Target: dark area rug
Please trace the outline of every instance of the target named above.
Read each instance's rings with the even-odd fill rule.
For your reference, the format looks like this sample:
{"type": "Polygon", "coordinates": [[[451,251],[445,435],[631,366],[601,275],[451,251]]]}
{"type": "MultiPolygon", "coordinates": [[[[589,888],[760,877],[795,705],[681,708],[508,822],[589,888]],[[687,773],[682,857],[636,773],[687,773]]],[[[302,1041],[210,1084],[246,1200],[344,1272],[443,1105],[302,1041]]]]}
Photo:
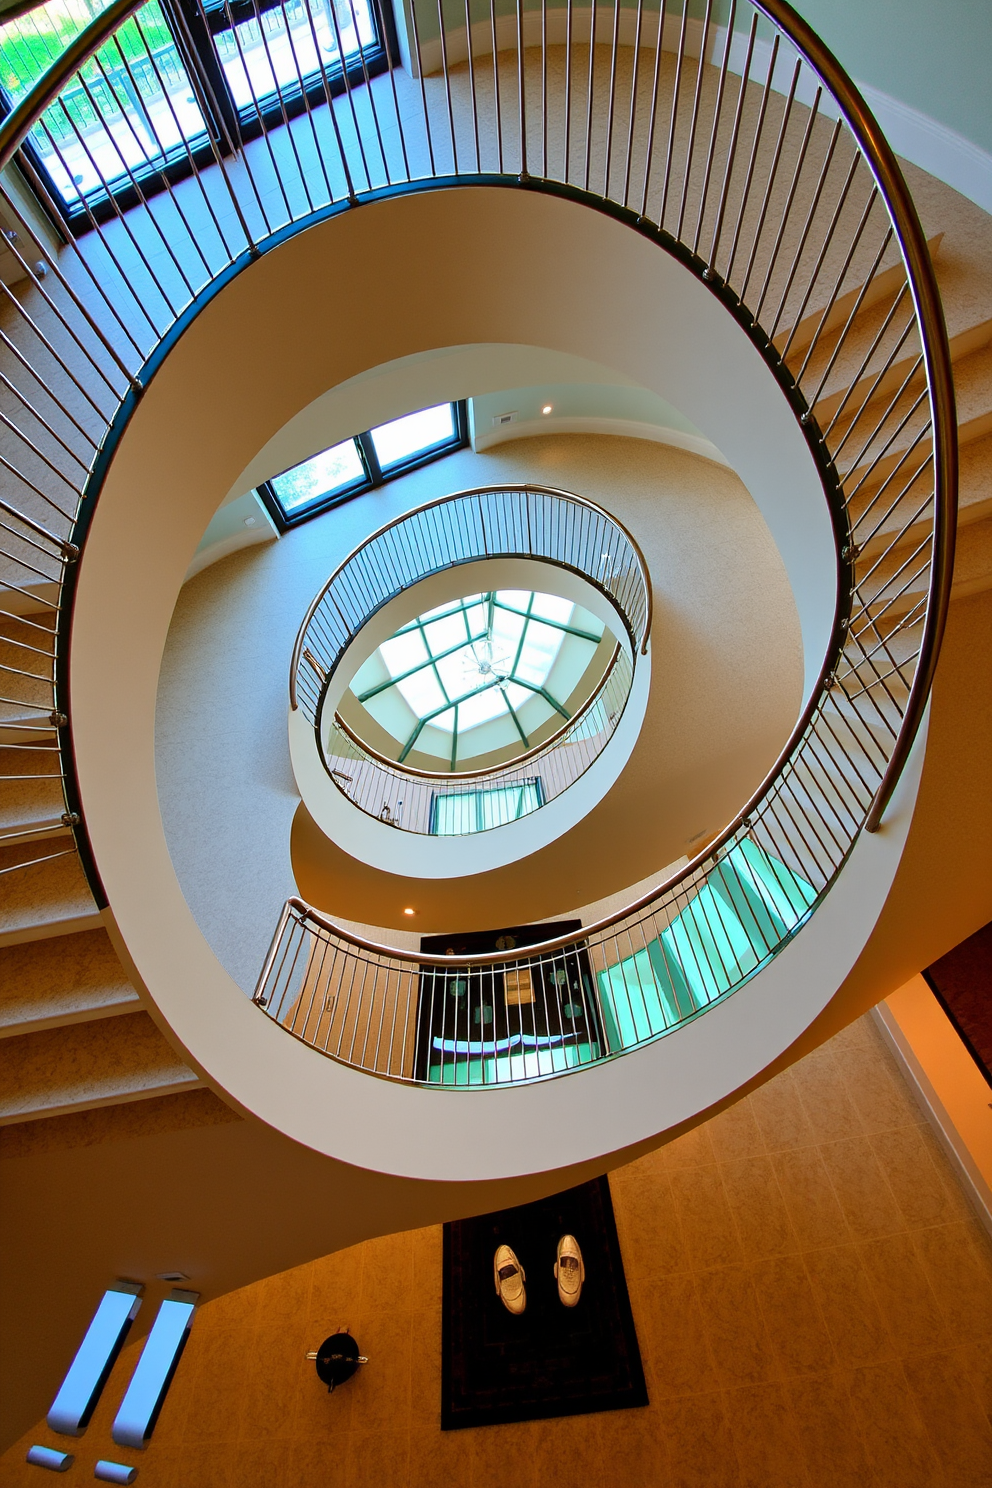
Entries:
{"type": "Polygon", "coordinates": [[[441,1426],[446,1430],[644,1406],[648,1401],[607,1178],[602,1178],[538,1202],[444,1226],[441,1426]],[[579,1304],[569,1310],[560,1303],[553,1269],[559,1236],[573,1233],[583,1250],[586,1278],[579,1304]],[[515,1318],[503,1306],[495,1291],[493,1257],[501,1242],[512,1246],[526,1274],[527,1309],[515,1318]]]}
{"type": "Polygon", "coordinates": [[[924,977],[942,1005],[988,1082],[992,1086],[992,922],[927,968],[924,977]]]}

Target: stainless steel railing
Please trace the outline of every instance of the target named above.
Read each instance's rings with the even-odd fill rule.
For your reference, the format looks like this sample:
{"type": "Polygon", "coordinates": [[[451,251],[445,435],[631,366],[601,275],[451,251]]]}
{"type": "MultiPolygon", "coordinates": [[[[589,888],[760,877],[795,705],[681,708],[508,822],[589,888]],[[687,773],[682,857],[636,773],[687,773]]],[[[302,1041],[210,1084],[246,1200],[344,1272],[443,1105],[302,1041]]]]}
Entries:
{"type": "Polygon", "coordinates": [[[363,812],[399,830],[422,834],[466,835],[514,821],[556,798],[581,778],[605,749],[620,722],[630,694],[634,671],[627,653],[618,645],[600,682],[575,716],[542,744],[514,757],[510,762],[479,771],[431,772],[398,765],[368,747],[337,714],[322,743],[322,754],[332,783],[363,812]],[[457,810],[459,801],[468,807],[484,794],[485,820],[478,821],[466,810],[457,810]],[[441,818],[441,806],[451,820],[447,826],[441,818]]]}
{"type": "MultiPolygon", "coordinates": [[[[100,188],[79,198],[61,250],[12,243],[24,282],[0,291],[0,371],[3,375],[6,594],[26,588],[34,536],[47,554],[37,582],[54,585],[56,699],[65,698],[64,647],[73,568],[67,542],[80,546],[114,437],[178,327],[231,275],[290,231],[373,194],[475,182],[553,191],[613,214],[681,260],[744,326],[779,379],[818,461],[833,511],[841,594],[831,658],[777,769],[702,860],[615,923],[570,944],[590,962],[576,994],[599,998],[597,1055],[628,1043],[663,1032],[610,978],[657,992],[672,1026],[731,991],[792,935],[836,876],[860,830],[877,828],[916,736],[934,675],[950,592],[956,507],[955,416],[948,349],[936,283],[917,214],[891,150],[849,77],[785,0],[732,0],[726,16],[706,0],[701,18],[671,0],[648,6],[517,5],[513,14],[455,20],[424,0],[410,0],[402,21],[408,69],[381,14],[381,71],[353,53],[347,67],[304,77],[302,52],[289,47],[299,81],[264,91],[227,4],[222,15],[239,49],[247,101],[238,107],[204,38],[214,22],[199,5],[173,15],[177,59],[203,127],[195,137],[178,125],[175,89],[163,73],[149,4],[116,0],[0,125],[0,171],[15,162],[55,221],[67,214],[36,166],[40,156],[72,181],[83,155],[100,188]],[[98,116],[101,85],[118,99],[98,150],[62,97],[72,88],[98,116]],[[17,156],[29,132],[37,153],[17,156]]],[[[270,1013],[332,1054],[378,1069],[388,1020],[391,1073],[432,1079],[414,1063],[399,1070],[399,1027],[420,1029],[427,984],[418,959],[350,940],[313,911],[291,905],[258,994],[270,1013]],[[378,1020],[376,1041],[347,1026],[339,1041],[308,1020],[316,1006],[378,1020]],[[304,1005],[286,968],[303,958],[314,983],[304,1005]],[[342,970],[363,988],[358,1004],[343,993],[342,970]]],[[[70,722],[53,735],[73,811],[70,722]]],[[[501,976],[504,1009],[516,1005],[520,1039],[558,1034],[523,1029],[525,1003],[501,976]]],[[[17,221],[19,194],[8,177],[0,188],[0,211],[17,221]]],[[[2,625],[20,625],[8,598],[2,625]]]]}

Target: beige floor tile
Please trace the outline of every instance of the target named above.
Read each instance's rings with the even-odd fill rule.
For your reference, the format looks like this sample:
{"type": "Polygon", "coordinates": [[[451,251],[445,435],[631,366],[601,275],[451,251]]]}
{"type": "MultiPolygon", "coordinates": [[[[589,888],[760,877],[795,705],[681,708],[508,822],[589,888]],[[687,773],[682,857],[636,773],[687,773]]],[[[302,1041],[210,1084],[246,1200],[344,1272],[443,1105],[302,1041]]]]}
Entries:
{"type": "Polygon", "coordinates": [[[369,1357],[369,1363],[361,1367],[342,1393],[348,1395],[353,1431],[389,1431],[396,1428],[397,1422],[409,1425],[411,1404],[411,1363],[412,1317],[409,1313],[395,1316],[377,1312],[365,1320],[362,1334],[357,1335],[363,1353],[369,1357]]]}
{"type": "Polygon", "coordinates": [[[800,1151],[785,1151],[774,1154],[773,1160],[779,1184],[800,1248],[804,1250],[851,1243],[852,1233],[818,1148],[808,1148],[800,1151]]]}
{"type": "Polygon", "coordinates": [[[983,1407],[963,1349],[945,1353],[918,1356],[904,1361],[904,1370],[934,1451],[942,1466],[946,1488],[970,1488],[992,1482],[992,1427],[983,1407]]]}
{"type": "Polygon", "coordinates": [[[815,1140],[791,1070],[787,1070],[752,1093],[749,1100],[767,1151],[772,1153],[813,1146],[815,1140]]]}
{"type": "Polygon", "coordinates": [[[877,1133],[870,1137],[872,1148],[881,1165],[905,1222],[909,1228],[947,1223],[957,1218],[958,1214],[918,1128],[914,1125],[877,1133]]]}
{"type": "Polygon", "coordinates": [[[871,1133],[920,1124],[922,1112],[905,1083],[881,1046],[847,1051],[837,1065],[849,1098],[857,1111],[865,1131],[871,1133]]]}
{"type": "Polygon", "coordinates": [[[650,1185],[642,1183],[636,1187],[617,1186],[614,1196],[614,1203],[622,1247],[625,1254],[639,1256],[638,1272],[645,1277],[652,1278],[690,1269],[692,1261],[678,1216],[667,1172],[660,1172],[650,1185]]]}
{"type": "Polygon", "coordinates": [[[433,1307],[440,1309],[442,1298],[442,1249],[443,1227],[438,1225],[411,1232],[406,1236],[412,1254],[413,1272],[414,1304],[418,1310],[433,1307]]]}
{"type": "Polygon", "coordinates": [[[913,1231],[913,1242],[954,1341],[992,1340],[992,1251],[986,1238],[971,1221],[913,1231]]]}
{"type": "MultiPolygon", "coordinates": [[[[351,1316],[358,1316],[361,1295],[362,1247],[354,1246],[313,1262],[311,1274],[311,1287],[308,1304],[308,1316],[311,1327],[323,1337],[349,1322],[351,1316]]],[[[309,1347],[314,1347],[321,1339],[316,1339],[309,1347]]]]}
{"type": "Polygon", "coordinates": [[[429,1430],[414,1430],[410,1432],[408,1474],[410,1488],[436,1488],[440,1484],[446,1488],[470,1488],[473,1472],[472,1445],[467,1432],[441,1432],[436,1426],[429,1430]]]}
{"type": "Polygon", "coordinates": [[[414,1250],[407,1233],[373,1239],[363,1247],[360,1311],[366,1316],[380,1312],[392,1314],[409,1308],[414,1279],[414,1250]]]}
{"type": "Polygon", "coordinates": [[[899,1363],[869,1366],[852,1372],[851,1398],[864,1442],[872,1476],[869,1481],[878,1488],[935,1488],[942,1483],[941,1470],[899,1363]]]}
{"type": "MultiPolygon", "coordinates": [[[[603,1415],[598,1413],[584,1416],[563,1417],[532,1423],[536,1428],[530,1449],[534,1472],[534,1480],[537,1485],[554,1485],[558,1488],[585,1488],[590,1483],[603,1481],[611,1475],[612,1468],[602,1427],[603,1415]]],[[[501,1485],[515,1482],[515,1473],[495,1480],[501,1485]]]]}
{"type": "Polygon", "coordinates": [[[603,1449],[606,1474],[603,1480],[628,1485],[642,1485],[646,1488],[666,1488],[671,1479],[667,1443],[662,1427],[661,1414],[648,1408],[608,1412],[601,1415],[599,1428],[603,1449]]]}
{"type": "MultiPolygon", "coordinates": [[[[349,1442],[347,1466],[344,1482],[351,1488],[407,1488],[409,1477],[410,1438],[408,1430],[389,1430],[384,1428],[353,1431],[349,1442]]],[[[398,1410],[397,1418],[405,1423],[404,1413],[398,1410]]]]}
{"type": "Polygon", "coordinates": [[[771,1381],[779,1375],[779,1365],[766,1328],[749,1267],[735,1266],[701,1273],[696,1278],[706,1333],[717,1376],[726,1388],[771,1381]]]}
{"type": "Polygon", "coordinates": [[[720,1169],[724,1188],[737,1228],[744,1256],[749,1259],[783,1254],[798,1250],[798,1244],[780,1188],[771,1158],[764,1156],[721,1162],[720,1169]]]}
{"type": "Polygon", "coordinates": [[[878,1362],[895,1356],[895,1345],[885,1325],[882,1313],[857,1249],[853,1246],[807,1252],[804,1260],[811,1285],[840,1364],[853,1367],[878,1362]]]}
{"type": "Polygon", "coordinates": [[[659,1153],[668,1169],[674,1169],[714,1163],[715,1157],[707,1122],[659,1149],[659,1153]]]}
{"type": "Polygon", "coordinates": [[[861,1137],[851,1140],[825,1144],[819,1150],[855,1240],[867,1239],[893,1233],[904,1228],[904,1222],[868,1138],[861,1137]]]}
{"type": "Polygon", "coordinates": [[[721,1395],[704,1395],[674,1401],[665,1412],[663,1429],[667,1444],[671,1488],[740,1488],[741,1481],[733,1439],[721,1395]]]}
{"type": "Polygon", "coordinates": [[[674,1170],[670,1176],[672,1194],[690,1264],[695,1270],[730,1264],[743,1258],[743,1251],[732,1220],[719,1169],[714,1165],[674,1170]]]}
{"type": "Polygon", "coordinates": [[[793,1068],[795,1083],[815,1140],[819,1143],[833,1142],[861,1136],[863,1132],[862,1122],[849,1096],[831,1045],[827,1044],[814,1051],[793,1068]]]}
{"type": "Polygon", "coordinates": [[[289,1462],[289,1471],[286,1488],[345,1488],[348,1469],[347,1453],[349,1440],[345,1437],[334,1441],[313,1441],[305,1438],[294,1441],[289,1462]]]}
{"type": "Polygon", "coordinates": [[[793,1255],[766,1260],[752,1265],[751,1274],[766,1326],[784,1378],[831,1369],[835,1361],[833,1346],[801,1256],[793,1255]]]}
{"type": "Polygon", "coordinates": [[[766,1385],[727,1392],[723,1399],[734,1440],[742,1488],[808,1488],[800,1429],[789,1392],[781,1385],[766,1385]]]}
{"type": "Polygon", "coordinates": [[[810,1488],[864,1488],[870,1480],[867,1456],[850,1395],[851,1372],[838,1369],[828,1374],[808,1376],[791,1381],[788,1386],[797,1418],[801,1424],[802,1446],[810,1488]]]}
{"type": "Polygon", "coordinates": [[[248,1366],[243,1375],[240,1434],[241,1440],[292,1439],[299,1395],[315,1383],[315,1366],[305,1359],[305,1348],[298,1338],[281,1334],[277,1328],[257,1329],[249,1347],[248,1366]]]}
{"type": "Polygon", "coordinates": [[[765,1150],[765,1144],[751,1105],[750,1097],[745,1097],[714,1117],[708,1124],[712,1147],[717,1160],[722,1162],[761,1155],[765,1150]]]}
{"type": "Polygon", "coordinates": [[[294,1444],[289,1440],[274,1441],[265,1439],[242,1441],[232,1452],[231,1472],[233,1482],[240,1488],[278,1488],[289,1480],[294,1444]]]}
{"type": "Polygon", "coordinates": [[[635,1320],[651,1401],[656,1404],[674,1397],[715,1391],[719,1385],[710,1351],[701,1307],[694,1278],[687,1274],[662,1279],[639,1293],[639,1300],[635,1307],[635,1320]]]}
{"type": "Polygon", "coordinates": [[[537,1469],[537,1452],[549,1422],[537,1421],[503,1426],[472,1429],[448,1434],[463,1446],[463,1458],[470,1466],[473,1488],[499,1488],[502,1483],[520,1481],[527,1488],[540,1488],[541,1481],[537,1469]]]}
{"type": "Polygon", "coordinates": [[[983,1340],[979,1342],[966,1345],[960,1351],[962,1358],[976,1389],[980,1403],[988,1420],[992,1424],[992,1340],[983,1340]]]}
{"type": "Polygon", "coordinates": [[[901,1357],[908,1357],[915,1353],[949,1347],[953,1342],[910,1235],[903,1233],[859,1246],[860,1255],[889,1332],[901,1357]]]}

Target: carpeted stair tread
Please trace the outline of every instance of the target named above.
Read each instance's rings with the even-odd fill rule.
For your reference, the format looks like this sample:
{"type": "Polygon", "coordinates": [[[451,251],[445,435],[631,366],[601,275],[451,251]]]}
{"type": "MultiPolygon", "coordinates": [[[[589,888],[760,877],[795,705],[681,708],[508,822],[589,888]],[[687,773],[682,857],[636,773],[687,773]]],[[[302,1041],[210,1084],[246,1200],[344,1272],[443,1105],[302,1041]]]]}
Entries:
{"type": "Polygon", "coordinates": [[[138,995],[131,985],[105,931],[95,930],[11,947],[0,951],[0,1036],[11,1036],[134,1011],[139,1005],[138,995]]]}
{"type": "Polygon", "coordinates": [[[26,852],[34,859],[52,851],[62,854],[45,861],[34,861],[0,876],[0,947],[100,927],[101,920],[75,851],[61,852],[70,839],[57,838],[50,842],[37,843],[27,849],[8,846],[0,851],[0,869],[12,867],[22,861],[26,852]]]}
{"type": "Polygon", "coordinates": [[[0,1042],[0,1124],[161,1095],[197,1084],[197,1076],[182,1062],[145,1012],[34,1033],[0,1042]]]}

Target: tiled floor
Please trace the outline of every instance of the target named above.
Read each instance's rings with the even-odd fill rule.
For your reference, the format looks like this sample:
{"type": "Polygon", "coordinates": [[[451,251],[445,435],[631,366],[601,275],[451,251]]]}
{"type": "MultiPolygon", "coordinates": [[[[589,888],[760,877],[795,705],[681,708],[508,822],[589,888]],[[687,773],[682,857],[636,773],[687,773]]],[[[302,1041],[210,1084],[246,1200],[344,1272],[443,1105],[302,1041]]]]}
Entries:
{"type": "Polygon", "coordinates": [[[647,1409],[444,1434],[439,1431],[441,1235],[436,1228],[369,1242],[204,1305],[148,1452],[129,1455],[111,1445],[110,1422],[134,1362],[134,1347],[121,1357],[92,1425],[79,1442],[60,1441],[42,1425],[0,1461],[0,1485],[38,1482],[22,1459],[30,1439],[73,1449],[85,1477],[99,1456],[138,1461],[142,1488],[538,1488],[595,1488],[605,1483],[654,1488],[986,1488],[992,1473],[992,1251],[868,1017],[808,1058],[702,1128],[610,1176],[651,1401],[647,1409]],[[345,1389],[328,1398],[303,1355],[340,1324],[349,1324],[372,1362],[345,1389]]]}

